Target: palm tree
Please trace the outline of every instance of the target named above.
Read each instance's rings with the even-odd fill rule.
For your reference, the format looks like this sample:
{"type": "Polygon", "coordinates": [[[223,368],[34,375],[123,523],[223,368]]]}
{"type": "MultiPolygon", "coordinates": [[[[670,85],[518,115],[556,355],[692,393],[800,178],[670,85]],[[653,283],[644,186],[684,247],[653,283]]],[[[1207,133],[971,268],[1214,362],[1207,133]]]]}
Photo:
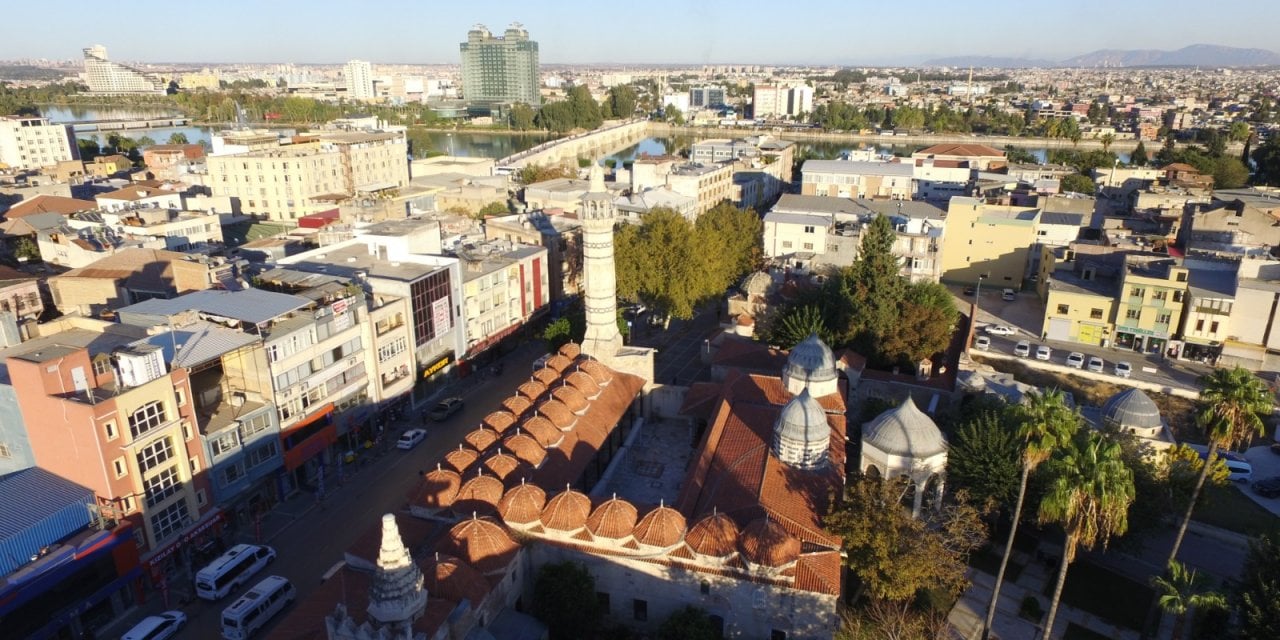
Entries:
{"type": "Polygon", "coordinates": [[[1103,135],[1099,139],[1103,147],[1104,154],[1109,151],[1109,148],[1113,143],[1116,137],[1112,134],[1108,133],[1103,135]]]}
{"type": "Polygon", "coordinates": [[[1081,422],[1078,414],[1067,406],[1063,393],[1057,388],[1029,395],[1027,403],[1018,408],[1020,423],[1018,434],[1023,443],[1023,460],[1019,488],[1012,519],[1011,527],[1001,561],[983,629],[983,640],[987,639],[994,621],[999,595],[1021,516],[1029,478],[1033,471],[1048,458],[1054,450],[1069,444],[1081,422]]]}
{"type": "Polygon", "coordinates": [[[1127,531],[1127,514],[1135,495],[1132,471],[1123,463],[1120,445],[1090,429],[1074,439],[1072,444],[1054,464],[1055,474],[1039,506],[1040,524],[1057,523],[1064,527],[1066,535],[1060,567],[1042,637],[1046,640],[1050,638],[1068,568],[1079,548],[1091,549],[1099,543],[1105,548],[1111,537],[1122,535],[1127,531]]]}
{"type": "Polygon", "coordinates": [[[1232,369],[1218,369],[1202,379],[1203,390],[1200,395],[1200,409],[1197,415],[1197,423],[1205,430],[1209,445],[1208,452],[1180,525],[1166,565],[1174,563],[1209,471],[1220,448],[1234,449],[1258,435],[1265,435],[1265,426],[1260,415],[1270,413],[1274,399],[1262,380],[1238,366],[1232,369]]]}
{"type": "Polygon", "coordinates": [[[1176,616],[1172,637],[1176,640],[1182,637],[1184,624],[1188,613],[1191,609],[1204,610],[1227,608],[1227,601],[1224,594],[1207,589],[1202,575],[1197,574],[1195,570],[1189,570],[1181,563],[1174,561],[1169,564],[1167,574],[1168,578],[1157,576],[1152,578],[1151,583],[1159,591],[1158,606],[1167,613],[1176,616]]]}

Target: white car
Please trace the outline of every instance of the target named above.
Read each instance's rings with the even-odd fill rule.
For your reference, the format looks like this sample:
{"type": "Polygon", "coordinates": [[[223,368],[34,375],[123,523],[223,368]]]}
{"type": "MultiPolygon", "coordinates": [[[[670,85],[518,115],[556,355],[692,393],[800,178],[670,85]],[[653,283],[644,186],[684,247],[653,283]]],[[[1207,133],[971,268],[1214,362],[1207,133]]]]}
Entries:
{"type": "Polygon", "coordinates": [[[1103,359],[1099,357],[1094,356],[1089,358],[1087,365],[1087,369],[1092,372],[1102,373],[1105,368],[1105,363],[1103,359]]]}
{"type": "Polygon", "coordinates": [[[991,335],[995,335],[1004,336],[1013,335],[1017,332],[1013,327],[1006,325],[989,325],[985,328],[985,332],[991,335]]]}
{"type": "Polygon", "coordinates": [[[407,431],[403,433],[396,443],[397,448],[403,450],[409,450],[415,447],[423,441],[426,435],[425,429],[415,428],[407,431]]]}
{"type": "Polygon", "coordinates": [[[1067,366],[1074,368],[1081,369],[1084,365],[1084,355],[1079,352],[1071,352],[1066,359],[1067,366]]]}
{"type": "Polygon", "coordinates": [[[1015,355],[1022,357],[1026,357],[1030,355],[1030,343],[1025,340],[1018,342],[1015,346],[1014,351],[1015,355]]]}
{"type": "Polygon", "coordinates": [[[180,611],[168,611],[145,618],[121,636],[121,640],[163,640],[174,637],[186,623],[187,619],[185,614],[180,611]]]}
{"type": "Polygon", "coordinates": [[[977,336],[974,341],[974,347],[985,351],[989,349],[991,345],[991,340],[989,336],[982,335],[984,336],[977,336]]]}
{"type": "Polygon", "coordinates": [[[1050,360],[1052,353],[1052,349],[1046,345],[1040,345],[1036,348],[1035,357],[1038,360],[1046,361],[1050,360]]]}
{"type": "Polygon", "coordinates": [[[1016,293],[1013,289],[1009,288],[1005,288],[1002,292],[1002,299],[1005,301],[1014,301],[1016,298],[1016,293]]]}
{"type": "Polygon", "coordinates": [[[1131,363],[1125,362],[1120,362],[1115,365],[1114,370],[1114,375],[1124,378],[1130,378],[1132,371],[1131,363]]]}

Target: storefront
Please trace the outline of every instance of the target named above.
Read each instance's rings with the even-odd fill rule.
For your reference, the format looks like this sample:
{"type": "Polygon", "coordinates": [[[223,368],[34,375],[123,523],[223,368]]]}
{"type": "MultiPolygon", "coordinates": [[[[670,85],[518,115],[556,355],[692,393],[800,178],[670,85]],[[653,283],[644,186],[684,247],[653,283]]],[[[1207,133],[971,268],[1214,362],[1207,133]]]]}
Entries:
{"type": "Polygon", "coordinates": [[[284,453],[284,467],[277,476],[277,491],[280,496],[290,496],[302,488],[315,491],[315,484],[319,477],[321,467],[328,462],[330,448],[337,440],[337,429],[333,419],[333,404],[326,404],[322,408],[296,424],[281,432],[281,442],[284,453]]]}
{"type": "Polygon", "coordinates": [[[1116,338],[1115,347],[1121,349],[1128,349],[1139,353],[1150,354],[1162,354],[1169,340],[1168,334],[1158,334],[1149,330],[1138,328],[1118,326],[1116,330],[1116,338]]]}
{"type": "Polygon", "coordinates": [[[161,588],[165,583],[164,576],[173,568],[180,566],[189,567],[196,564],[200,564],[218,539],[226,520],[225,512],[217,507],[213,507],[166,546],[146,557],[143,562],[143,568],[154,584],[161,588]]]}
{"type": "Polygon", "coordinates": [[[420,406],[432,397],[434,393],[446,383],[449,375],[452,371],[455,360],[455,353],[449,351],[425,364],[420,369],[413,392],[415,406],[420,406]]]}
{"type": "Polygon", "coordinates": [[[1218,357],[1222,355],[1223,347],[1221,343],[1210,341],[1204,341],[1193,338],[1187,338],[1181,349],[1181,353],[1177,355],[1182,359],[1212,365],[1216,364],[1218,357]]]}

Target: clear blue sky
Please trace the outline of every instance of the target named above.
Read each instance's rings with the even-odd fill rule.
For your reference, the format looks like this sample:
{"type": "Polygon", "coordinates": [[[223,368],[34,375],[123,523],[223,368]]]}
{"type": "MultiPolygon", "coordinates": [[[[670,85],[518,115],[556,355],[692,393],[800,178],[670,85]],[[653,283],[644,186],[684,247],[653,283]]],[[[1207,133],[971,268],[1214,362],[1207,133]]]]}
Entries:
{"type": "Polygon", "coordinates": [[[112,59],[157,62],[274,62],[333,63],[359,57],[375,63],[458,63],[458,46],[472,24],[483,23],[499,33],[512,21],[521,21],[540,45],[542,63],[757,63],[910,64],[933,57],[975,55],[1060,59],[1100,49],[1174,49],[1198,43],[1280,49],[1275,30],[1280,20],[1280,4],[1272,0],[1161,0],[1157,2],[1082,0],[1054,5],[1016,0],[992,0],[976,3],[953,0],[738,0],[585,1],[581,0],[472,0],[460,3],[435,0],[213,0],[201,3],[207,10],[192,12],[196,3],[148,0],[114,3],[80,0],[47,0],[43,2],[15,2],[4,8],[0,58],[78,58],[82,47],[97,43],[107,46],[112,59]],[[42,30],[9,25],[50,25],[42,30]]]}

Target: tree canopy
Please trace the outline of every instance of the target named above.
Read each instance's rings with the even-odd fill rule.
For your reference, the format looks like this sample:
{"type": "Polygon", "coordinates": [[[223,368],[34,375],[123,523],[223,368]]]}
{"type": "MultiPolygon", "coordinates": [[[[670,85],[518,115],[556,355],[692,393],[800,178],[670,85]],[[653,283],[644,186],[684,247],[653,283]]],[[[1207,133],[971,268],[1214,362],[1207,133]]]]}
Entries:
{"type": "Polygon", "coordinates": [[[1019,481],[1022,465],[1022,444],[1017,432],[1016,411],[1010,406],[982,409],[974,416],[960,425],[952,439],[947,458],[947,473],[949,485],[954,488],[967,490],[977,505],[1001,510],[1012,509],[1014,500],[1019,490],[1019,481]]]}
{"type": "Polygon", "coordinates": [[[1280,636],[1280,607],[1276,606],[1280,599],[1280,533],[1270,532],[1250,541],[1250,548],[1244,567],[1244,574],[1239,581],[1236,600],[1236,609],[1240,622],[1240,637],[1246,640],[1272,640],[1280,636]]]}
{"type": "Polygon", "coordinates": [[[594,578],[584,565],[572,561],[545,565],[539,570],[534,586],[533,601],[533,614],[547,625],[551,638],[559,640],[574,640],[589,637],[599,624],[602,613],[596,595],[594,578]]]}

